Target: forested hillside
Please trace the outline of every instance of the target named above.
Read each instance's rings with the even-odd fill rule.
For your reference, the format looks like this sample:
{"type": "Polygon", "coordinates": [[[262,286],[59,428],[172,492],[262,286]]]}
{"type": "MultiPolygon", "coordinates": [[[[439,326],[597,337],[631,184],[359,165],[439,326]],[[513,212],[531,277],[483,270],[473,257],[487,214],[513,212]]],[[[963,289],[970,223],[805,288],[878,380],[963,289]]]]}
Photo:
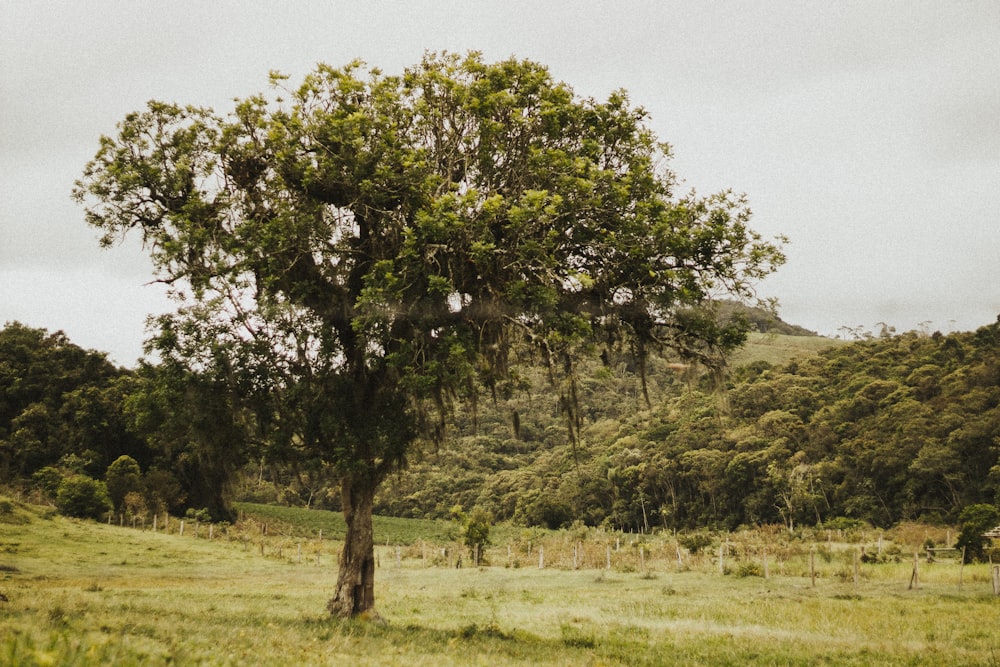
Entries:
{"type": "MultiPolygon", "coordinates": [[[[915,332],[848,343],[812,337],[758,334],[734,358],[726,378],[707,375],[694,367],[659,360],[647,370],[647,402],[636,370],[623,361],[596,357],[581,369],[578,384],[583,426],[578,444],[572,445],[558,398],[540,375],[508,399],[484,397],[476,407],[458,403],[445,445],[423,447],[404,472],[389,479],[377,501],[378,513],[416,517],[448,517],[453,507],[488,509],[497,520],[556,527],[578,522],[642,530],[771,523],[814,524],[844,517],[886,526],[907,519],[954,520],[965,505],[997,502],[1000,478],[1000,322],[969,333],[924,335],[915,332]]],[[[227,497],[338,509],[336,483],[320,464],[306,460],[280,466],[254,447],[237,401],[218,388],[163,367],[118,370],[100,353],[79,349],[64,337],[14,323],[0,331],[0,471],[3,483],[59,504],[86,479],[103,485],[90,510],[140,514],[166,509],[176,513],[204,508],[223,519],[227,497]]]]}
{"type": "Polygon", "coordinates": [[[543,394],[529,397],[514,407],[520,416],[520,433],[515,433],[506,414],[480,420],[478,435],[460,438],[449,448],[418,461],[381,496],[381,511],[418,516],[442,516],[452,503],[489,508],[497,517],[557,527],[574,521],[644,529],[772,523],[815,524],[843,516],[885,526],[905,519],[954,520],[964,505],[996,502],[1000,479],[1000,324],[969,333],[929,336],[911,333],[838,345],[780,366],[761,361],[734,368],[724,387],[710,387],[709,378],[692,379],[690,370],[657,369],[657,397],[652,408],[643,408],[634,379],[625,369],[596,368],[586,384],[590,420],[578,449],[565,444],[557,407],[543,394]]]}

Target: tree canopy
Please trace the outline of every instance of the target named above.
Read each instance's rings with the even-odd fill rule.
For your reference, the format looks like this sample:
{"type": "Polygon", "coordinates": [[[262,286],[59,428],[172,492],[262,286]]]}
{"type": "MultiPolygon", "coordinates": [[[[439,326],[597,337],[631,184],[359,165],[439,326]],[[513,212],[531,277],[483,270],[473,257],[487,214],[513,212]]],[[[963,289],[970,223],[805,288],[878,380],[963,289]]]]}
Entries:
{"type": "Polygon", "coordinates": [[[729,191],[705,197],[675,194],[677,180],[667,165],[669,150],[646,125],[646,113],[617,91],[604,102],[579,97],[539,64],[511,59],[490,65],[479,56],[430,55],[397,77],[355,62],[340,69],[321,65],[296,88],[284,90],[286,78],[272,73],[273,94],[247,97],[224,117],[208,109],[155,102],[122,120],[114,137],[105,137],[75,190],[90,223],[103,231],[105,244],[137,230],[152,257],[160,280],[171,285],[178,300],[177,312],[158,319],[150,346],[167,362],[214,377],[232,388],[247,440],[262,444],[272,457],[322,461],[339,475],[348,533],[331,612],[352,615],[373,608],[371,510],[374,491],[420,439],[441,440],[454,399],[508,395],[519,386],[518,364],[542,363],[559,395],[572,441],[580,424],[575,358],[595,345],[639,360],[661,349],[711,365],[745,338],[746,321],[718,319],[709,307],[715,297],[751,298],[754,283],[783,262],[780,247],[752,231],[746,199],[729,191]]]}

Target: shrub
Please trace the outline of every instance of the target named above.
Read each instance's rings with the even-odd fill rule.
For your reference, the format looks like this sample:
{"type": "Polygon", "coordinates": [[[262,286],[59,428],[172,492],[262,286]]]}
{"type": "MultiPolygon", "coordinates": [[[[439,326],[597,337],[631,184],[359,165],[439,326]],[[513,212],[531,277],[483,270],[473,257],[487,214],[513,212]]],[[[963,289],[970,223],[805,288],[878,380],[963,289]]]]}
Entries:
{"type": "Polygon", "coordinates": [[[56,497],[56,506],[63,515],[81,518],[99,518],[104,514],[112,509],[110,498],[105,484],[81,474],[75,474],[65,478],[59,485],[56,497]]]}
{"type": "Polygon", "coordinates": [[[1000,513],[995,506],[984,504],[973,504],[964,508],[959,516],[961,531],[955,545],[958,549],[965,548],[965,562],[982,561],[986,559],[985,548],[991,541],[982,534],[996,526],[1000,518],[1000,513]]]}
{"type": "Polygon", "coordinates": [[[735,573],[736,576],[741,578],[750,577],[763,577],[763,570],[760,564],[753,562],[743,562],[736,568],[735,573]]]}
{"type": "Polygon", "coordinates": [[[56,496],[60,484],[63,478],[63,473],[57,468],[50,466],[46,466],[33,473],[32,478],[33,485],[40,490],[47,496],[53,498],[56,496]]]}
{"type": "Polygon", "coordinates": [[[712,545],[714,540],[710,534],[705,532],[697,532],[680,535],[678,538],[678,543],[692,554],[695,554],[704,549],[712,545]]]}
{"type": "Polygon", "coordinates": [[[105,476],[106,483],[109,495],[116,511],[120,513],[125,511],[125,499],[128,494],[141,492],[143,488],[142,476],[139,464],[131,457],[123,454],[108,466],[105,476]]]}

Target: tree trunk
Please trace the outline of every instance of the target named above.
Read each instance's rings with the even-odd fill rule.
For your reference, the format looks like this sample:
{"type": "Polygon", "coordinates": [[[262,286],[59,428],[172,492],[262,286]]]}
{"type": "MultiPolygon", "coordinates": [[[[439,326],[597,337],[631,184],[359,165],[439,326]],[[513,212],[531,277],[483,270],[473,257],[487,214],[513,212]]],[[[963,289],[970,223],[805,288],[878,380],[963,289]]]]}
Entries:
{"type": "Polygon", "coordinates": [[[375,565],[372,517],[373,501],[377,483],[365,478],[356,477],[342,480],[343,510],[347,527],[347,532],[341,557],[335,595],[328,603],[327,608],[334,616],[347,617],[366,613],[374,614],[374,575],[375,565]]]}

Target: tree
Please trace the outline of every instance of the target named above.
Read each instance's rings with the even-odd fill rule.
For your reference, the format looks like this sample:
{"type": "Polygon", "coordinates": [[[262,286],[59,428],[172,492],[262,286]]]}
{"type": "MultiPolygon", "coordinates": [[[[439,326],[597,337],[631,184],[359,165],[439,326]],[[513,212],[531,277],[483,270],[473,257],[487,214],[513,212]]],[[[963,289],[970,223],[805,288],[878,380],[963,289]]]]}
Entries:
{"type": "Polygon", "coordinates": [[[140,466],[133,458],[127,455],[122,455],[110,464],[106,472],[105,481],[110,499],[116,511],[122,514],[125,510],[125,500],[127,495],[131,493],[139,493],[143,488],[143,481],[140,466]]]}
{"type": "Polygon", "coordinates": [[[981,561],[985,559],[985,547],[990,543],[990,539],[983,534],[996,527],[1000,519],[1000,511],[994,505],[980,504],[966,506],[959,515],[960,533],[955,543],[956,548],[964,549],[966,562],[981,561]]]}
{"type": "Polygon", "coordinates": [[[746,198],[727,192],[706,197],[674,195],[675,176],[665,165],[670,152],[645,125],[646,113],[617,91],[604,102],[580,98],[539,64],[514,60],[490,64],[472,55],[430,55],[398,77],[352,63],[340,70],[322,64],[295,90],[281,91],[285,77],[272,73],[276,95],[247,97],[225,118],[205,109],[155,102],[122,120],[115,137],[105,137],[74,191],[107,244],[138,230],[162,280],[180,299],[176,313],[159,318],[151,346],[167,362],[197,371],[231,387],[247,414],[246,432],[284,458],[320,459],[338,473],[347,531],[331,612],[342,616],[374,611],[372,505],[376,489],[418,443],[443,439],[449,410],[456,398],[474,399],[480,390],[501,398],[515,389],[517,362],[544,363],[575,441],[581,424],[574,359],[596,344],[631,353],[640,363],[660,348],[709,364],[745,338],[746,319],[719,320],[707,306],[714,295],[748,299],[754,282],[782,263],[781,249],[750,230],[746,198]]]}
{"type": "Polygon", "coordinates": [[[194,508],[207,508],[215,520],[230,520],[234,517],[227,496],[234,473],[246,460],[246,448],[239,445],[249,437],[244,422],[246,416],[234,400],[232,389],[219,378],[203,373],[196,373],[168,362],[155,366],[143,365],[137,374],[134,387],[123,404],[125,420],[134,432],[142,435],[158,455],[155,468],[148,470],[146,477],[146,501],[149,508],[158,511],[178,509],[183,502],[194,508]]]}
{"type": "Polygon", "coordinates": [[[91,518],[98,519],[103,514],[111,510],[112,506],[105,483],[81,474],[74,474],[63,479],[58,488],[56,499],[56,505],[60,512],[68,516],[83,518],[91,518]]]}

